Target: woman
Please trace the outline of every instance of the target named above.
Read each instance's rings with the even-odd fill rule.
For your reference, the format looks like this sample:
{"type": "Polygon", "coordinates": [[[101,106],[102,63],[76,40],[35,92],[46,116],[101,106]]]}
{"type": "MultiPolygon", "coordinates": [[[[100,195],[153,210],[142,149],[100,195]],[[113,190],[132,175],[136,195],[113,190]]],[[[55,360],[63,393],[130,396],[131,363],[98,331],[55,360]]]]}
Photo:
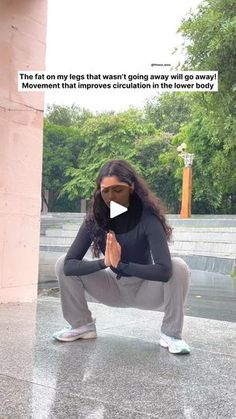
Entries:
{"type": "Polygon", "coordinates": [[[110,306],[119,307],[131,307],[150,310],[164,305],[164,316],[161,329],[160,345],[169,349],[170,353],[190,353],[189,347],[181,337],[182,333],[184,313],[184,303],[188,292],[190,273],[187,265],[181,258],[171,258],[167,242],[171,235],[171,228],[167,225],[160,201],[150,190],[145,181],[137,174],[132,166],[124,160],[111,160],[102,167],[96,180],[96,187],[90,208],[81,226],[77,235],[66,256],[61,257],[56,264],[56,272],[60,286],[63,315],[71,327],[54,334],[52,338],[62,341],[71,341],[82,338],[87,339],[96,337],[95,321],[93,320],[85,298],[85,291],[100,302],[110,306]],[[110,206],[112,201],[127,208],[126,212],[114,218],[110,217],[110,206]],[[96,260],[88,260],[83,257],[91,245],[96,260]],[[101,251],[105,257],[99,259],[101,251]]]}

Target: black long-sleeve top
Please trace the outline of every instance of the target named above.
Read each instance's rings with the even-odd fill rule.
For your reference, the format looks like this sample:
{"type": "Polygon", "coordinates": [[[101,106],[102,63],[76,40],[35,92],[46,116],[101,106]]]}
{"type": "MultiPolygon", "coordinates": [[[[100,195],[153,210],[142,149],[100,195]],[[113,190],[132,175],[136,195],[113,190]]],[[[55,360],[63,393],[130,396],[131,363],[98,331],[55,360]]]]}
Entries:
{"type": "MultiPolygon", "coordinates": [[[[171,276],[172,272],[172,268],[170,254],[165,233],[162,225],[158,218],[148,209],[144,209],[142,213],[141,219],[134,228],[129,229],[130,223],[130,213],[128,211],[112,219],[112,229],[116,234],[116,238],[121,247],[121,260],[117,267],[109,267],[117,274],[117,278],[124,276],[135,276],[143,279],[155,281],[167,282],[171,276]],[[122,222],[122,232],[127,225],[126,233],[119,234],[121,224],[122,222]]],[[[66,276],[75,276],[86,275],[106,268],[103,258],[89,261],[83,259],[92,242],[92,241],[84,220],[78,232],[78,233],[67,254],[65,259],[64,270],[66,276]]],[[[101,239],[101,252],[105,255],[106,235],[106,231],[101,239]]]]}

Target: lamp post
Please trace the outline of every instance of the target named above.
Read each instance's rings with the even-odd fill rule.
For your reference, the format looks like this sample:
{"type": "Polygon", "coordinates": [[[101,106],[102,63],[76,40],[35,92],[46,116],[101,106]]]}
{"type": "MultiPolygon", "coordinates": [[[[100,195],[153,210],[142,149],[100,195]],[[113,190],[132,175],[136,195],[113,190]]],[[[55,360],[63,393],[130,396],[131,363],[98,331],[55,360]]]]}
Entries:
{"type": "Polygon", "coordinates": [[[184,160],[185,167],[183,169],[182,191],[182,200],[180,216],[182,218],[190,218],[191,216],[191,206],[192,184],[192,166],[194,155],[194,154],[187,153],[186,149],[187,149],[186,143],[182,143],[177,149],[179,156],[183,158],[184,160]]]}

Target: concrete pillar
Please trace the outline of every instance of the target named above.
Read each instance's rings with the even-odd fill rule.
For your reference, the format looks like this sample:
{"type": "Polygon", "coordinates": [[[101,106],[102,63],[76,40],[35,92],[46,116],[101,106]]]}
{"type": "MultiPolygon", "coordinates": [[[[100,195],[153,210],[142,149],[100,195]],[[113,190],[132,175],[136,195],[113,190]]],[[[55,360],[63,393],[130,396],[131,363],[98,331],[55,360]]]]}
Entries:
{"type": "Polygon", "coordinates": [[[192,167],[184,167],[183,172],[182,194],[182,203],[180,215],[181,218],[190,218],[191,216],[191,205],[192,185],[192,167]]]}
{"type": "Polygon", "coordinates": [[[43,124],[43,93],[17,92],[17,70],[45,70],[47,0],[0,0],[0,134],[0,274],[0,303],[34,301],[37,295],[40,225],[41,191],[42,156],[43,124]]]}

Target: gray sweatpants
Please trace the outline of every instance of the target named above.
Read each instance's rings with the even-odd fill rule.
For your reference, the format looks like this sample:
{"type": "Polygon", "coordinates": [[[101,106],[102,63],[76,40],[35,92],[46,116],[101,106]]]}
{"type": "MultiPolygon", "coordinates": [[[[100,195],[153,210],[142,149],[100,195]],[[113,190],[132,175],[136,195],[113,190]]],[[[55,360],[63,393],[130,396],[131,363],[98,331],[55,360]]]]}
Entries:
{"type": "Polygon", "coordinates": [[[117,281],[116,274],[109,268],[104,269],[87,275],[77,276],[64,276],[64,260],[65,256],[61,256],[56,263],[55,269],[60,288],[62,309],[64,317],[70,325],[76,328],[86,324],[92,322],[92,316],[87,304],[85,296],[85,291],[98,301],[106,305],[116,307],[130,307],[148,310],[164,307],[164,314],[161,331],[167,335],[181,338],[184,314],[184,305],[189,287],[190,275],[190,271],[186,263],[180,258],[172,258],[173,275],[167,283],[146,280],[136,277],[122,277],[117,281]]]}

